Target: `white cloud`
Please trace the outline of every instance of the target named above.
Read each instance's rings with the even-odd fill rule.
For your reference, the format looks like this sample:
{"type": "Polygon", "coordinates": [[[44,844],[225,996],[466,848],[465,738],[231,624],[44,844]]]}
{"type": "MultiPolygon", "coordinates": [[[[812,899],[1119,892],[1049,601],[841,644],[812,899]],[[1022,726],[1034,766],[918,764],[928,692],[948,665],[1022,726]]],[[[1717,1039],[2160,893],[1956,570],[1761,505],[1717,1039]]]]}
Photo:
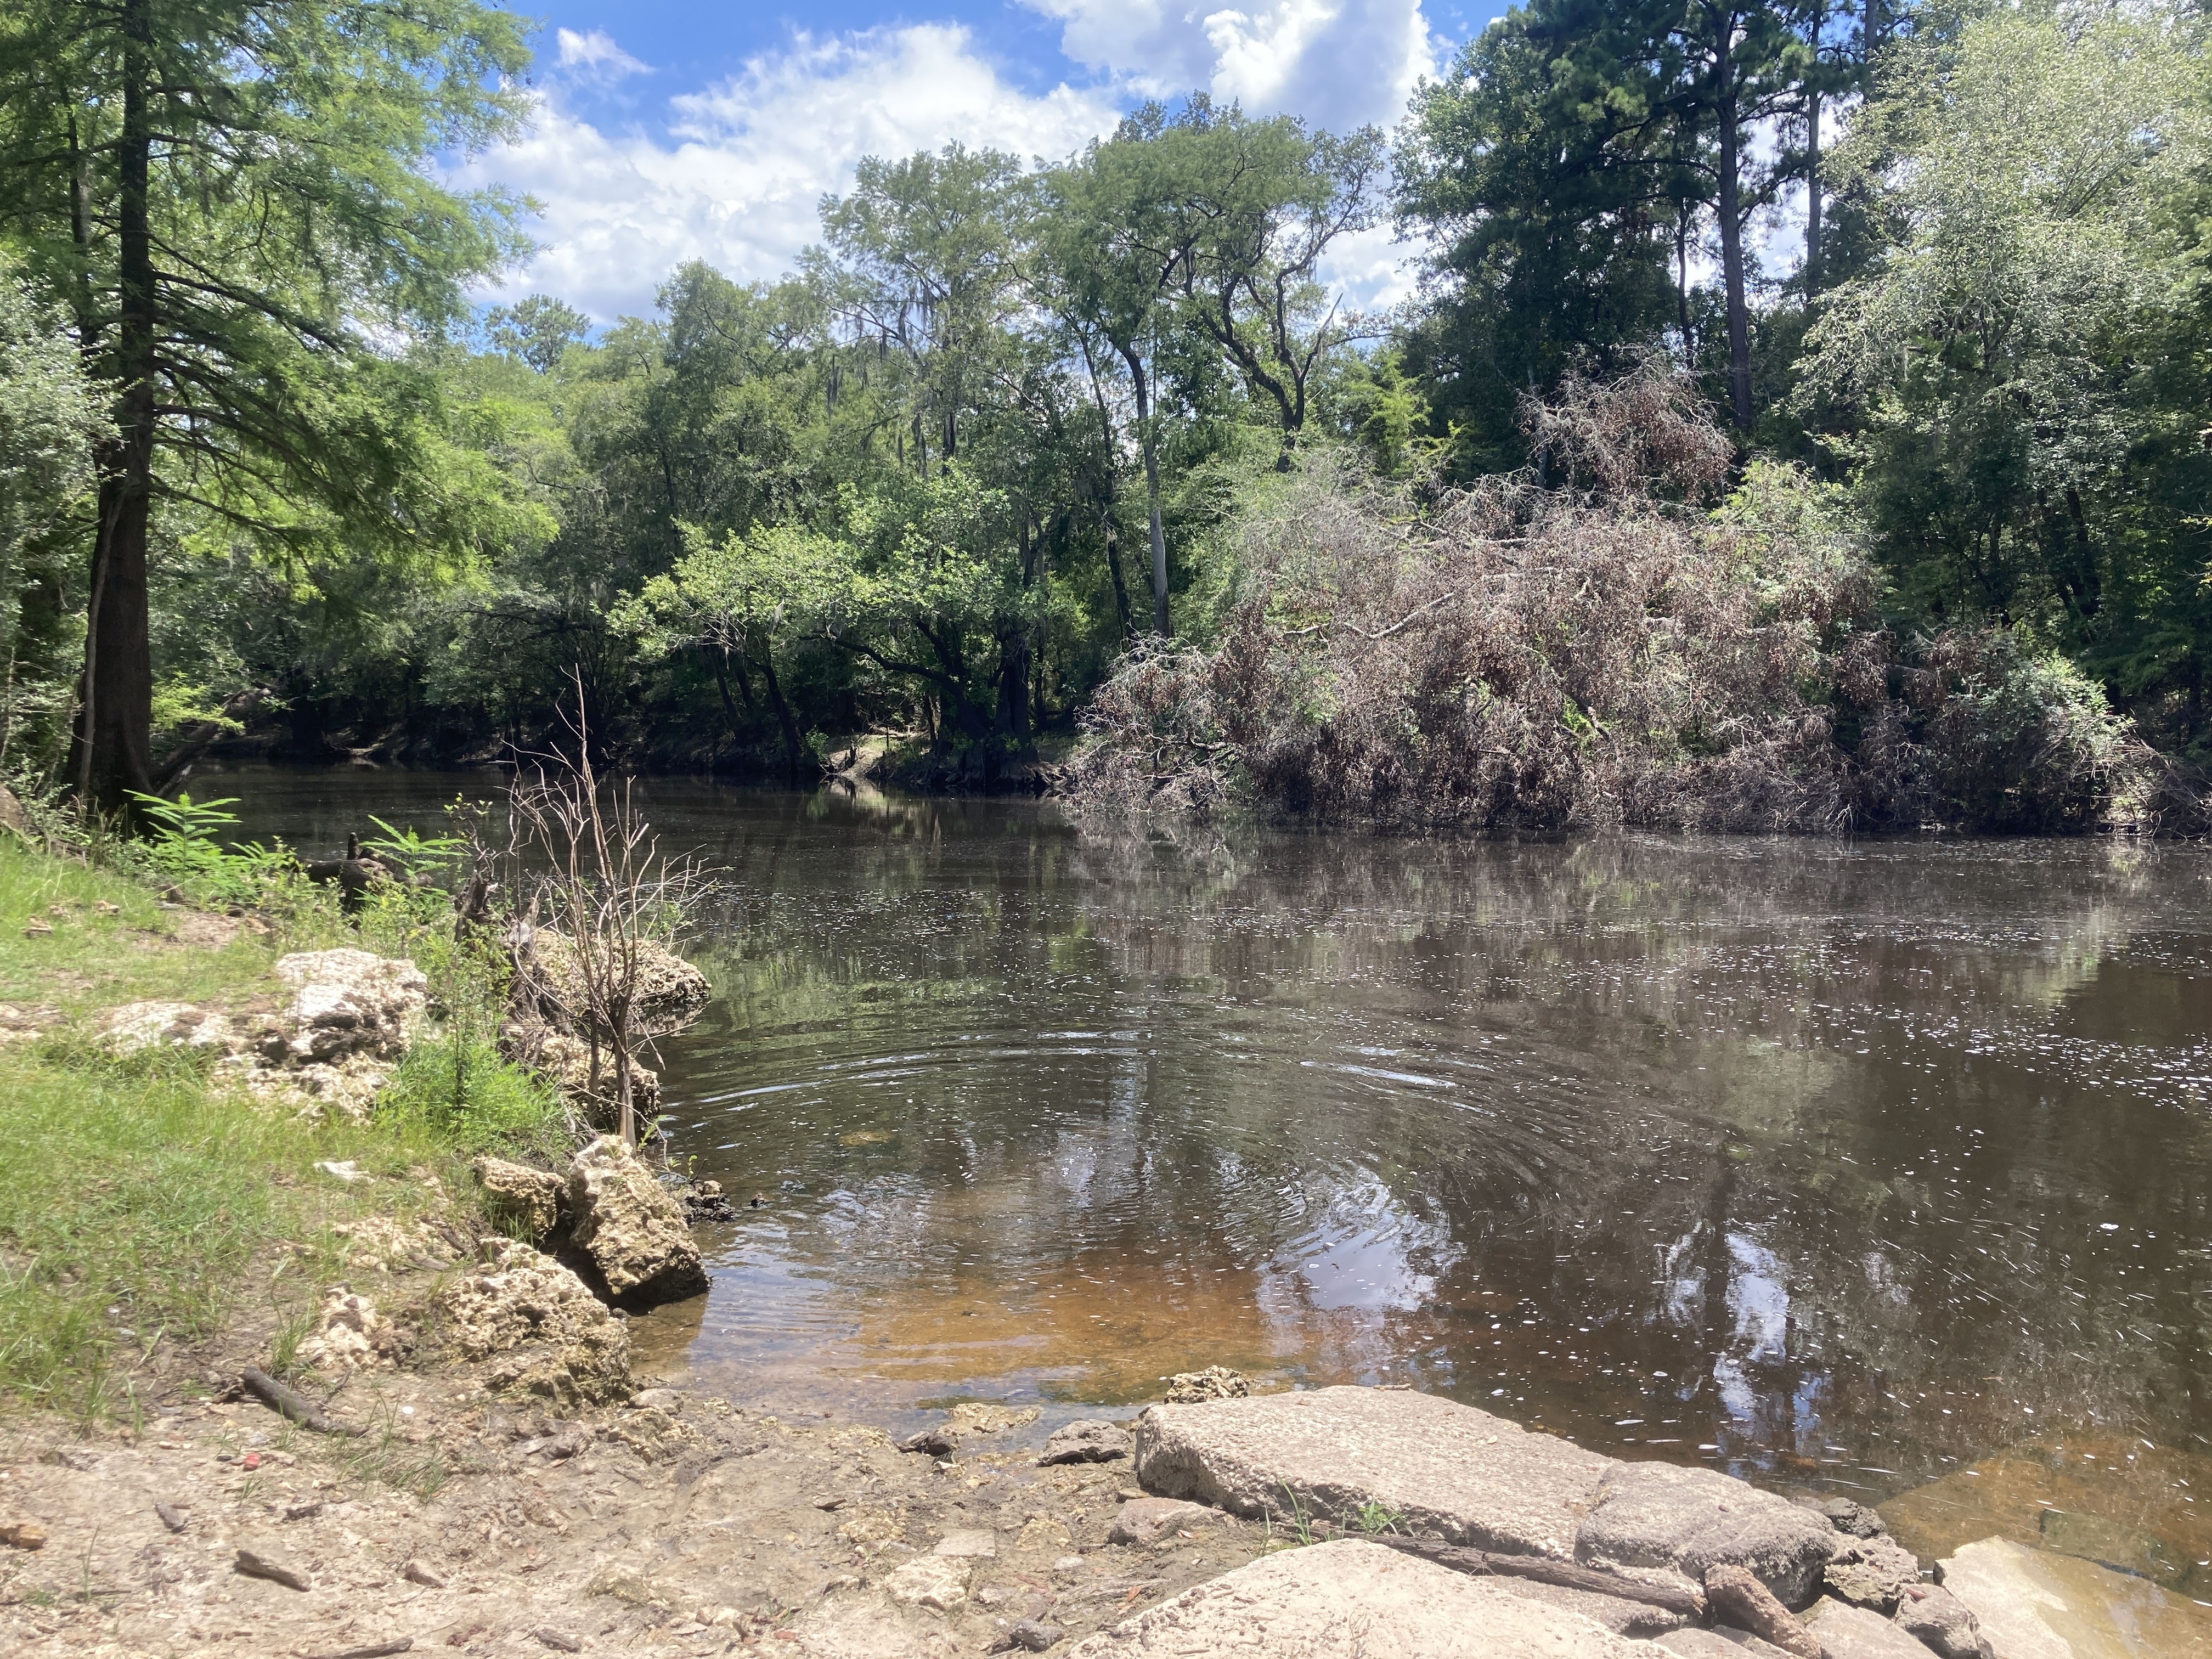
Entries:
{"type": "Polygon", "coordinates": [[[1273,0],[1244,9],[1183,9],[1173,0],[1024,0],[1034,9],[1063,21],[1062,51],[1070,59],[1118,75],[1142,94],[1166,99],[1202,88],[1221,101],[1235,100],[1251,113],[1291,112],[1336,131],[1373,121],[1388,128],[1399,120],[1415,79],[1435,70],[1435,49],[1419,0],[1273,0]]]}
{"type": "Polygon", "coordinates": [[[633,74],[650,72],[650,66],[627,53],[604,30],[595,29],[581,33],[562,27],[556,31],[557,65],[563,69],[581,69],[588,78],[611,82],[633,74]]]}
{"type": "Polygon", "coordinates": [[[787,52],[755,58],[729,82],[671,100],[677,143],[671,148],[639,133],[610,134],[572,114],[556,94],[541,100],[532,136],[457,171],[456,185],[502,184],[537,197],[545,210],[534,232],[544,250],[499,291],[508,297],[533,290],[555,294],[603,320],[649,312],[655,290],[679,263],[699,257],[738,280],[772,279],[790,270],[800,249],[817,238],[818,198],[848,185],[855,161],[868,155],[902,156],[953,142],[1056,159],[1113,127],[1119,112],[1107,94],[1060,86],[1039,97],[1011,88],[973,50],[965,28],[932,25],[872,30],[827,40],[802,36],[787,52]]]}

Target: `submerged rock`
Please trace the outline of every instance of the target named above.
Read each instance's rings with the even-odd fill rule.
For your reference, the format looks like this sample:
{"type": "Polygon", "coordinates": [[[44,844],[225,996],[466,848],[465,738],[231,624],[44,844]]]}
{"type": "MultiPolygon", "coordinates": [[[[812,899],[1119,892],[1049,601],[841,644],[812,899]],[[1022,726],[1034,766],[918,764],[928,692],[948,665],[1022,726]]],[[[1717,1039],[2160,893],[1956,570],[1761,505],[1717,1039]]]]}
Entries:
{"type": "Polygon", "coordinates": [[[566,1187],[573,1243],[588,1255],[614,1295],[653,1302],[679,1299],[705,1291],[708,1281],[680,1206],[639,1158],[616,1136],[602,1135],[580,1152],[572,1162],[566,1187]]]}
{"type": "Polygon", "coordinates": [[[1401,1531],[1489,1549],[1565,1559],[1574,1555],[1577,1519],[1595,1502],[1600,1482],[1616,1465],[1612,1460],[1439,1396],[1346,1386],[1188,1406],[1154,1406],[1143,1413],[1136,1433],[1135,1467],[1139,1482],[1147,1492],[1188,1499],[1244,1516],[1289,1518],[1294,1504],[1313,1517],[1346,1523],[1370,1504],[1395,1514],[1401,1531]]]}
{"type": "Polygon", "coordinates": [[[570,1269],[524,1244],[503,1241],[482,1270],[461,1277],[444,1289],[438,1300],[452,1347],[461,1359],[486,1364],[484,1381],[494,1391],[529,1393],[566,1405],[618,1401],[631,1395],[627,1334],[621,1323],[570,1269]]]}
{"type": "Polygon", "coordinates": [[[1945,1590],[1972,1614],[1999,1659],[2135,1659],[2142,1655],[2181,1655],[2212,1651],[2212,1612],[2142,1577],[2117,1573],[2082,1560],[1995,1537],[1963,1546],[1940,1563],[1945,1590]]]}
{"type": "Polygon", "coordinates": [[[1360,1540],[1340,1540],[1270,1555],[1192,1589],[1088,1638],[1071,1649],[1071,1659],[1159,1653],[1236,1655],[1240,1659],[1317,1659],[1317,1656],[1361,1653],[1401,1659],[1638,1659],[1653,1650],[1616,1635],[1576,1613],[1513,1593],[1501,1580],[1470,1577],[1360,1540]]]}

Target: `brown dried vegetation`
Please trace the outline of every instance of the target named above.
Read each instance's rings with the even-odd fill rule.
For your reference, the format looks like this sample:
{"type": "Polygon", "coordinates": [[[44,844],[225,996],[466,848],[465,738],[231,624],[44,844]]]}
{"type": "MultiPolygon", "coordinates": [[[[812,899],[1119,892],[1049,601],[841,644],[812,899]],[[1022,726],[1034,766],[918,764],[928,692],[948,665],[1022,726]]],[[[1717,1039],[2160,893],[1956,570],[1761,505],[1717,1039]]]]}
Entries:
{"type": "Polygon", "coordinates": [[[1526,410],[1539,471],[1427,498],[1317,459],[1253,514],[1243,534],[1242,578],[1208,648],[1150,643],[1133,650],[1094,700],[1074,793],[1094,807],[1210,811],[1243,803],[1315,818],[1487,832],[1547,834],[1606,825],[1830,832],[1944,826],[2004,833],[2198,827],[2202,793],[2114,717],[2093,684],[1994,626],[1901,638],[1881,620],[1880,587],[1826,491],[1794,469],[1759,462],[1723,497],[1732,448],[1684,386],[1650,368],[1608,387],[1571,381],[1558,401],[1526,410]]]}

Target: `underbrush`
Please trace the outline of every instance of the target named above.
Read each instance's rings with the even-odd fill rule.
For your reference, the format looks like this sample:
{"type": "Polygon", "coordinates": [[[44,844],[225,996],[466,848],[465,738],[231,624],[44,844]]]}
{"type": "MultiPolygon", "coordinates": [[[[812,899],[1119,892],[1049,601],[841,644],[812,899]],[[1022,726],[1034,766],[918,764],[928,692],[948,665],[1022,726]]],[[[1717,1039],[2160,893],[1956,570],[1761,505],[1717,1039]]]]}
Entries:
{"type": "Polygon", "coordinates": [[[1877,580],[1853,544],[1832,495],[1793,468],[1757,463],[1723,499],[1731,449],[1686,389],[1650,371],[1615,386],[1571,386],[1559,404],[1528,412],[1551,487],[1522,475],[1429,499],[1316,456],[1246,521],[1241,582],[1209,647],[1139,646],[1096,696],[1073,775],[1077,798],[1098,807],[1210,811],[1245,804],[1315,818],[1474,831],[1542,834],[1615,825],[1755,831],[1884,831],[1930,826],[1993,833],[2201,830],[2204,794],[2194,779],[2141,741],[2084,676],[2002,627],[1965,625],[1924,637],[1889,624],[1877,580]]]}

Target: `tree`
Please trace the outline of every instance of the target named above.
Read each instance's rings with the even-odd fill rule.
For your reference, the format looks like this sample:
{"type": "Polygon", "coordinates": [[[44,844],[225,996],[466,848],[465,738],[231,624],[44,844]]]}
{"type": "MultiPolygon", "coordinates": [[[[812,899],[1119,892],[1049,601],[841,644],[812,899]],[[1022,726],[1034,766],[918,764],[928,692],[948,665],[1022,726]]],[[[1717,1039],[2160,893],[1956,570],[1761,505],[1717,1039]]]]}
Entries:
{"type": "Polygon", "coordinates": [[[300,0],[24,0],[0,21],[0,210],[21,228],[33,276],[72,309],[76,344],[112,397],[115,437],[101,446],[87,649],[72,771],[88,805],[112,810],[151,784],[149,539],[156,501],[181,502],[282,543],[293,501],[338,515],[365,546],[411,540],[414,420],[434,392],[391,343],[445,328],[463,316],[465,286],[520,251],[512,197],[448,192],[431,177],[433,158],[475,150],[518,131],[526,106],[515,78],[527,62],[519,18],[471,0],[307,4],[300,0]]]}
{"type": "Polygon", "coordinates": [[[85,509],[93,486],[93,453],[112,431],[76,352],[61,331],[59,319],[39,302],[11,263],[0,258],[0,629],[5,633],[5,669],[0,672],[0,775],[16,755],[24,714],[36,710],[47,687],[27,685],[52,674],[64,579],[56,539],[85,509]]]}
{"type": "Polygon", "coordinates": [[[486,334],[495,348],[542,374],[554,368],[570,345],[587,338],[591,319],[585,313],[550,296],[533,293],[511,307],[495,307],[486,316],[486,334]]]}
{"type": "Polygon", "coordinates": [[[1131,119],[1162,155],[1184,314],[1235,366],[1256,398],[1274,404],[1281,430],[1280,466],[1286,468],[1308,414],[1310,383],[1317,363],[1344,336],[1340,306],[1318,280],[1319,262],[1338,237],[1370,228],[1374,219],[1373,188],[1384,159],[1381,133],[1369,126],[1341,137],[1310,131],[1295,117],[1252,120],[1234,106],[1218,112],[1202,95],[1194,95],[1173,118],[1151,105],[1131,119]]]}
{"type": "Polygon", "coordinates": [[[1969,19],[1954,36],[1924,36],[1897,47],[1887,82],[1838,156],[1839,172],[1877,196],[1903,230],[1870,270],[1830,290],[1811,335],[1804,404],[1825,398],[1837,422],[1831,441],[1857,465],[1856,492],[1907,599],[1936,615],[1985,613],[2024,624],[2082,655],[2139,703],[2176,696],[2185,734],[2202,740],[2204,681],[2212,665],[2212,608],[2203,586],[2212,470],[2201,434],[2212,422],[2200,356],[2207,290],[2206,168],[2212,161],[2212,92],[2202,21],[2179,7],[2085,14],[2039,6],[1969,19]]]}

